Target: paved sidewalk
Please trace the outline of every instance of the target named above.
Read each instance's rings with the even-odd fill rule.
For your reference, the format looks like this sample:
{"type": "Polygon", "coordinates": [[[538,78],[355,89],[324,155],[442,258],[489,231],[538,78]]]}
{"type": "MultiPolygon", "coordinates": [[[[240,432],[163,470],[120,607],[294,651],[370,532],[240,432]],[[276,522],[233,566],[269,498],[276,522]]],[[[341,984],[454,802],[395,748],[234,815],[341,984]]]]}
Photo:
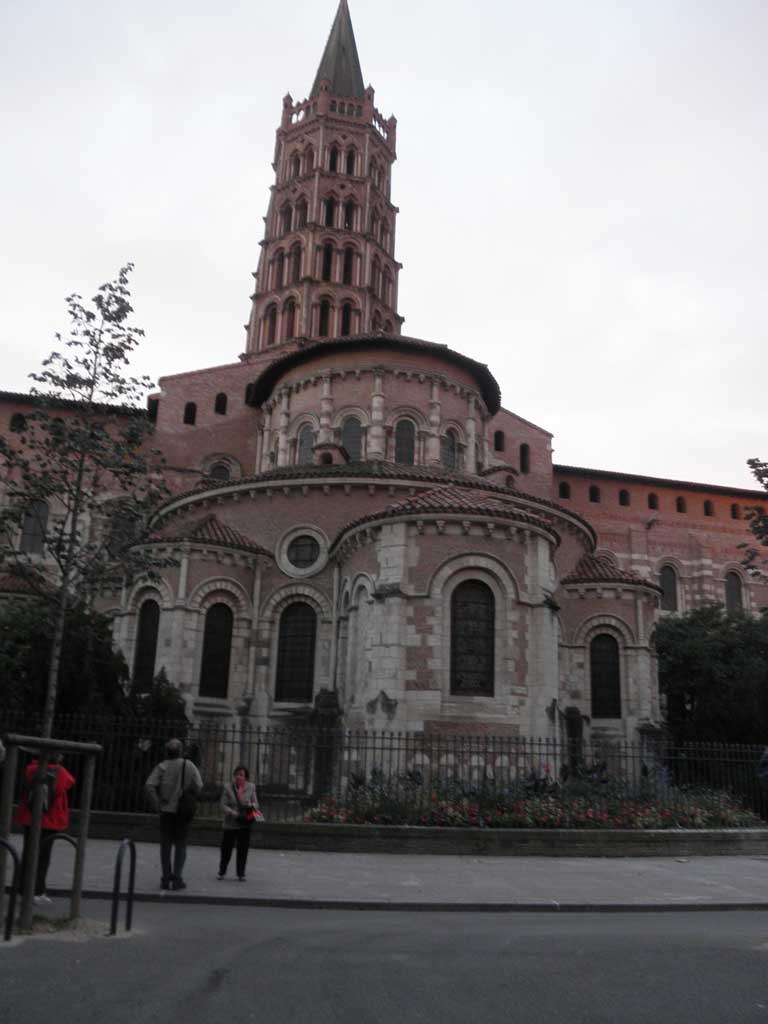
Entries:
{"type": "MultiPolygon", "coordinates": [[[[163,894],[159,888],[159,847],[151,843],[137,844],[136,898],[178,901],[328,908],[500,910],[653,909],[768,909],[768,856],[719,856],[680,858],[601,858],[493,857],[250,851],[247,882],[239,883],[231,866],[228,878],[217,881],[218,850],[213,847],[190,847],[185,872],[186,892],[163,894]]],[[[111,840],[91,840],[88,844],[85,877],[87,896],[111,895],[118,842],[111,840]]],[[[49,877],[50,891],[63,896],[71,886],[74,851],[61,842],[55,845],[49,877]]],[[[123,890],[127,884],[129,857],[124,857],[123,890]]]]}

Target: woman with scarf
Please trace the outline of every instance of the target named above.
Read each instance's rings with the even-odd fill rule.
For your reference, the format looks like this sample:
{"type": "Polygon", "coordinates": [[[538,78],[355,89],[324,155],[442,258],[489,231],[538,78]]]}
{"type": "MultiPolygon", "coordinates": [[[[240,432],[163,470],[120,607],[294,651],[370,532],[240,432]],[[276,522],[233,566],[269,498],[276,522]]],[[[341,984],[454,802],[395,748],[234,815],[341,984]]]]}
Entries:
{"type": "Polygon", "coordinates": [[[240,764],[234,769],[232,781],[224,786],[221,799],[221,806],[224,818],[220,852],[218,879],[223,879],[227,872],[233,849],[236,848],[236,873],[239,881],[245,881],[245,872],[250,840],[250,830],[254,821],[264,820],[259,808],[255,785],[248,780],[248,769],[240,764]]]}

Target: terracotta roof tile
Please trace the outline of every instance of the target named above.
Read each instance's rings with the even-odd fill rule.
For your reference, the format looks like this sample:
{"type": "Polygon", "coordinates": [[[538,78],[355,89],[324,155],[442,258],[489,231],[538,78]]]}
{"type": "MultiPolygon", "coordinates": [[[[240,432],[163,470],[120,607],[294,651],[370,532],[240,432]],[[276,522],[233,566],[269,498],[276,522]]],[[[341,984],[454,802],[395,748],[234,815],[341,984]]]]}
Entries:
{"type": "Polygon", "coordinates": [[[196,523],[182,528],[180,532],[172,532],[156,535],[155,542],[183,541],[194,542],[238,549],[263,554],[270,554],[265,549],[249,538],[229,526],[222,524],[213,513],[196,523]]]}
{"type": "Polygon", "coordinates": [[[634,573],[621,570],[610,558],[600,555],[584,555],[573,570],[561,580],[561,585],[585,583],[622,583],[630,585],[650,587],[659,590],[657,586],[649,580],[634,573]]]}

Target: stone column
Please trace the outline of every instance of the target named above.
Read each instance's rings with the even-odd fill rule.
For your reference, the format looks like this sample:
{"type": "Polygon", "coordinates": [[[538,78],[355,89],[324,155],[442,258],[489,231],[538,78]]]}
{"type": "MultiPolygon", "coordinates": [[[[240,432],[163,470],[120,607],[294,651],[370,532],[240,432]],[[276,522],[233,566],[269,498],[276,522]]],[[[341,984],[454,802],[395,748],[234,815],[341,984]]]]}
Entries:
{"type": "Polygon", "coordinates": [[[464,464],[465,471],[472,474],[477,473],[476,434],[475,401],[474,397],[470,395],[468,398],[468,406],[467,417],[465,421],[466,445],[464,464]]]}
{"type": "Polygon", "coordinates": [[[429,433],[426,444],[426,464],[440,464],[440,437],[441,415],[440,384],[434,380],[431,384],[431,393],[429,419],[429,433]]]}
{"type": "Polygon", "coordinates": [[[280,404],[278,447],[278,453],[277,466],[284,466],[288,464],[288,457],[289,453],[288,442],[288,431],[290,415],[290,393],[288,388],[284,388],[282,393],[280,404]]]}
{"type": "Polygon", "coordinates": [[[384,410],[383,377],[381,371],[374,371],[373,378],[373,385],[371,399],[370,426],[367,437],[367,459],[385,459],[384,410]]]}
{"type": "Polygon", "coordinates": [[[334,407],[332,393],[332,380],[329,372],[322,377],[320,408],[320,414],[319,427],[317,439],[317,444],[328,444],[333,442],[332,422],[334,407]]]}

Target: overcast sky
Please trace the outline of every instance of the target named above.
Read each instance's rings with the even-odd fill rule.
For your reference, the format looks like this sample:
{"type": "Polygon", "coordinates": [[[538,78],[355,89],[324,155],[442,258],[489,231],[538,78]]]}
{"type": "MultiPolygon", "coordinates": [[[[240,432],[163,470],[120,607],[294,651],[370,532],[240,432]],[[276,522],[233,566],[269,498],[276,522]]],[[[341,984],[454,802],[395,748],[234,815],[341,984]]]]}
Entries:
{"type": "MultiPolygon", "coordinates": [[[[404,333],[443,343],[488,363],[501,385],[504,406],[553,432],[556,462],[737,486],[755,486],[744,464],[750,455],[768,459],[768,429],[764,406],[768,325],[768,165],[765,116],[768,91],[768,4],[763,0],[463,0],[349,0],[364,77],[375,87],[379,111],[398,117],[398,152],[391,197],[400,208],[396,239],[404,333]]],[[[66,327],[64,297],[74,290],[89,296],[126,261],[133,260],[135,320],[148,334],[133,368],[154,377],[234,361],[244,346],[252,279],[273,175],[270,166],[283,95],[307,96],[335,12],[336,0],[295,0],[289,7],[259,0],[131,0],[26,0],[0,7],[0,117],[4,142],[0,170],[0,389],[28,390],[27,375],[53,347],[53,333],[66,327]]]]}

